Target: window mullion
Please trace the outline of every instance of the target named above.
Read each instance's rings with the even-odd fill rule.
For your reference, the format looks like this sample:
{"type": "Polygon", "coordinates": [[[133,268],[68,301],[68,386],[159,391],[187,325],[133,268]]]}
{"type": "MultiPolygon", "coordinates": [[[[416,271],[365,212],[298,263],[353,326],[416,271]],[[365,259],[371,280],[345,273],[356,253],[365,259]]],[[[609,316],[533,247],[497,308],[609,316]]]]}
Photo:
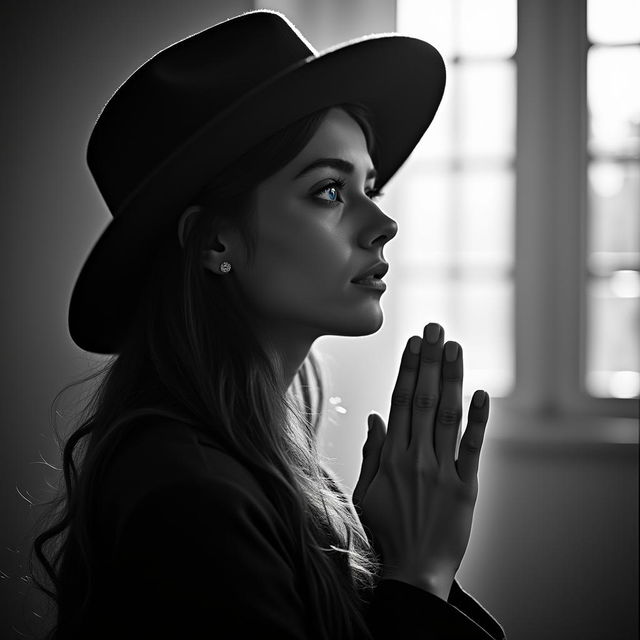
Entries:
{"type": "Polygon", "coordinates": [[[516,54],[518,69],[517,107],[516,212],[515,322],[516,348],[516,389],[511,402],[516,408],[546,414],[562,412],[578,378],[575,367],[580,351],[579,312],[580,242],[576,241],[581,229],[581,176],[584,153],[584,75],[580,73],[579,37],[584,31],[585,1],[520,0],[518,7],[518,48],[516,54]]]}
{"type": "Polygon", "coordinates": [[[585,413],[591,410],[583,389],[586,330],[585,296],[586,286],[584,266],[585,262],[587,227],[586,221],[587,137],[586,63],[588,47],[586,32],[586,0],[572,0],[558,3],[555,34],[558,43],[553,111],[556,115],[555,155],[557,164],[556,201],[555,211],[557,216],[556,237],[554,252],[558,257],[558,268],[555,291],[555,315],[560,339],[555,353],[557,370],[559,374],[556,405],[560,411],[567,413],[585,413]]]}

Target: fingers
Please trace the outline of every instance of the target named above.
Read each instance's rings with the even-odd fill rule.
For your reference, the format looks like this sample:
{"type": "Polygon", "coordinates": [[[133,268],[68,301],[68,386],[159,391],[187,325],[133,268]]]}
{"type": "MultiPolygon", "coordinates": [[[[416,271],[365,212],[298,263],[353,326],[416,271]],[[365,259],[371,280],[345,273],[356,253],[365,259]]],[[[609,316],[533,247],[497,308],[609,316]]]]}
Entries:
{"type": "Polygon", "coordinates": [[[461,480],[466,483],[472,483],[477,477],[480,452],[488,419],[490,403],[488,393],[478,389],[474,394],[470,405],[469,412],[468,424],[460,443],[458,457],[456,464],[458,474],[461,480]]]}
{"type": "Polygon", "coordinates": [[[444,332],[438,323],[428,323],[424,329],[418,376],[413,401],[411,421],[411,443],[420,449],[420,454],[426,464],[435,466],[437,462],[434,447],[434,432],[435,420],[440,396],[442,357],[444,332]]]}
{"type": "Polygon", "coordinates": [[[387,434],[382,451],[382,461],[412,449],[414,454],[419,457],[421,467],[439,469],[452,474],[457,473],[462,480],[469,481],[477,476],[480,449],[488,417],[488,397],[483,407],[478,404],[486,396],[486,392],[475,392],[476,404],[472,403],[469,412],[469,423],[460,442],[458,461],[455,455],[462,413],[463,369],[463,355],[461,346],[452,340],[444,344],[444,331],[438,323],[430,323],[425,326],[422,340],[415,335],[409,340],[402,356],[400,368],[392,396],[387,434]]]}
{"type": "Polygon", "coordinates": [[[363,461],[360,475],[354,489],[352,500],[357,510],[362,501],[371,482],[375,476],[378,470],[380,462],[380,458],[385,438],[385,427],[384,422],[381,417],[374,413],[369,416],[369,428],[366,441],[363,447],[363,461]]]}
{"type": "Polygon", "coordinates": [[[462,347],[457,342],[447,342],[444,347],[444,356],[442,364],[442,385],[435,426],[435,435],[434,439],[436,456],[439,466],[446,471],[455,472],[455,449],[459,427],[462,416],[463,359],[462,347]]]}
{"type": "Polygon", "coordinates": [[[383,455],[388,456],[394,451],[405,451],[408,446],[410,435],[410,426],[414,392],[418,371],[418,366],[420,358],[420,337],[412,336],[408,341],[402,356],[396,383],[392,393],[386,441],[383,455]]]}

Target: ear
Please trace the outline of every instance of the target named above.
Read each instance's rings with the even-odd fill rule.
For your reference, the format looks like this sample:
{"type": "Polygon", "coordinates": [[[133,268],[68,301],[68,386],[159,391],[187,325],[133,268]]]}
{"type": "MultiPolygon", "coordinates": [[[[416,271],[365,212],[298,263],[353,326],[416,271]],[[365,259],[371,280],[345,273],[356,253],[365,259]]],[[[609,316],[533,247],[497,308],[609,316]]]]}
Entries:
{"type": "Polygon", "coordinates": [[[203,250],[201,256],[201,264],[207,269],[216,275],[225,275],[220,269],[220,265],[226,261],[230,262],[236,269],[240,266],[240,242],[235,231],[227,227],[219,227],[217,224],[213,232],[211,242],[207,249],[203,250]]]}
{"type": "MultiPolygon", "coordinates": [[[[202,252],[202,265],[217,275],[223,275],[219,268],[220,264],[226,260],[230,262],[230,257],[233,252],[230,249],[230,244],[227,237],[228,233],[225,233],[225,240],[223,241],[219,233],[216,233],[214,244],[216,248],[211,248],[202,252]]],[[[180,246],[184,249],[184,240],[188,236],[190,229],[198,214],[202,212],[202,207],[198,205],[192,205],[185,209],[178,220],[177,230],[180,246]]]]}
{"type": "Polygon", "coordinates": [[[229,257],[231,253],[223,244],[223,250],[213,249],[208,249],[204,251],[203,250],[201,264],[207,269],[216,275],[226,275],[220,271],[220,265],[225,261],[233,263],[229,257]]]}
{"type": "Polygon", "coordinates": [[[195,214],[200,213],[202,207],[196,206],[189,206],[182,214],[178,222],[177,229],[179,242],[181,247],[184,248],[184,243],[185,233],[188,233],[191,224],[195,218],[195,214]]]}

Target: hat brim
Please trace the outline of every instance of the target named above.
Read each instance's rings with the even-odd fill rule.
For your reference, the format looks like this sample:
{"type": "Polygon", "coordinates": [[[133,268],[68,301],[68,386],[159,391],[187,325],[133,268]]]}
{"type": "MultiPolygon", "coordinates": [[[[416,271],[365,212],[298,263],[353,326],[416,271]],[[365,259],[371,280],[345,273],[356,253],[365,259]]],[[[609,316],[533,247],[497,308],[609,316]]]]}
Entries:
{"type": "Polygon", "coordinates": [[[74,342],[84,350],[102,354],[118,353],[153,260],[155,248],[172,237],[177,243],[177,220],[184,209],[217,172],[263,140],[294,121],[319,109],[341,103],[361,103],[372,113],[378,151],[377,186],[385,185],[406,160],[432,121],[443,96],[446,76],[444,62],[435,48],[422,40],[395,34],[379,34],[351,41],[311,56],[261,85],[208,123],[154,170],[127,200],[100,236],[83,265],[72,293],[69,310],[69,331],[74,342]]]}

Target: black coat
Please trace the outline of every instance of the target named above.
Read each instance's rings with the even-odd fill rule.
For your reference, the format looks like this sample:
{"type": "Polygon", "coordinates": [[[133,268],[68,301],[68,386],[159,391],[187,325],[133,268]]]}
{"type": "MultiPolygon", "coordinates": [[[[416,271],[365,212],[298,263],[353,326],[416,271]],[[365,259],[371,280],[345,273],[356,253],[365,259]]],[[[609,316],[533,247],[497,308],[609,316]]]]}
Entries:
{"type": "MultiPolygon", "coordinates": [[[[95,539],[100,541],[104,563],[97,575],[90,607],[91,615],[78,636],[89,639],[170,638],[271,638],[305,640],[311,637],[300,584],[301,574],[290,551],[289,532],[282,517],[253,474],[237,460],[223,451],[214,441],[188,425],[156,418],[127,435],[126,446],[119,446],[96,497],[97,521],[95,539]]],[[[454,581],[448,602],[418,588],[396,581],[383,579],[376,588],[364,615],[375,639],[402,638],[491,640],[505,638],[502,628],[492,616],[454,581]]]]}

